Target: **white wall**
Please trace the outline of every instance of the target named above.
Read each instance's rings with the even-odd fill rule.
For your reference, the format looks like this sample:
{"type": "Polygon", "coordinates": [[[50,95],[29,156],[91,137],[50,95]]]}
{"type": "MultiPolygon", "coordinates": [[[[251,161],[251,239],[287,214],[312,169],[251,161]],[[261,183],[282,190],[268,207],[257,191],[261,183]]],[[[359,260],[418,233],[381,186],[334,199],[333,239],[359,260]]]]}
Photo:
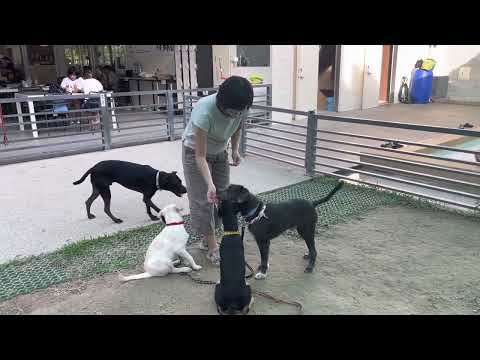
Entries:
{"type": "MultiPolygon", "coordinates": [[[[293,97],[295,89],[294,86],[294,80],[295,70],[294,66],[295,50],[295,45],[271,45],[271,72],[272,94],[272,106],[275,107],[294,109],[293,97]]],[[[288,121],[292,119],[292,116],[288,114],[279,113],[275,113],[275,120],[284,121],[288,121]]]]}
{"type": "Polygon", "coordinates": [[[395,99],[395,103],[399,103],[397,95],[401,84],[401,78],[405,75],[410,83],[411,73],[417,60],[427,57],[432,57],[437,63],[433,72],[435,76],[448,76],[451,71],[461,66],[480,53],[480,45],[438,45],[434,48],[427,45],[398,45],[397,62],[394,89],[395,99]]]}
{"type": "Polygon", "coordinates": [[[362,105],[363,84],[364,78],[365,52],[365,45],[342,45],[341,48],[340,71],[339,88],[338,111],[345,111],[361,109],[362,105]]]}
{"type": "Polygon", "coordinates": [[[430,49],[430,56],[436,60],[437,62],[434,72],[434,76],[448,76],[450,72],[466,63],[474,57],[480,54],[480,45],[437,45],[436,47],[430,49]]]}

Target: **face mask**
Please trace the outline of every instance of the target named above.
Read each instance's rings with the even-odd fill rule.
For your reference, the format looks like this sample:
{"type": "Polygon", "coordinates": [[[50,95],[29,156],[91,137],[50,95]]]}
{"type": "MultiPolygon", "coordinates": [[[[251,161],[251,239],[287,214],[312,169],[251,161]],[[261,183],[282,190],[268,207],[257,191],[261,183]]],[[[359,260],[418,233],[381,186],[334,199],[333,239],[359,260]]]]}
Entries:
{"type": "Polygon", "coordinates": [[[233,118],[237,118],[245,115],[248,113],[248,109],[241,110],[227,109],[226,109],[222,111],[228,116],[233,118]]]}

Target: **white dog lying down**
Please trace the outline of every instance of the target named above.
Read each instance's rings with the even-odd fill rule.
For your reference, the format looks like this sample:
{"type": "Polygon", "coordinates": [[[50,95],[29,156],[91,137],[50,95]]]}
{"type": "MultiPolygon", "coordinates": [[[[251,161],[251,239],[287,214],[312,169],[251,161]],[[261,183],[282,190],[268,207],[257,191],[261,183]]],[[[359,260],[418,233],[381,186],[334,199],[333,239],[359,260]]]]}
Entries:
{"type": "Polygon", "coordinates": [[[160,216],[166,225],[164,229],[156,236],[150,245],[146,253],[144,264],[144,268],[145,272],[137,275],[125,276],[119,273],[119,280],[125,281],[149,278],[156,276],[164,276],[170,273],[178,273],[189,272],[193,269],[200,270],[201,266],[197,265],[192,257],[186,250],[186,246],[189,236],[184,227],[184,222],[180,213],[181,209],[174,204],[166,206],[160,213],[160,216]],[[175,267],[180,261],[177,257],[184,259],[191,267],[175,267]]]}

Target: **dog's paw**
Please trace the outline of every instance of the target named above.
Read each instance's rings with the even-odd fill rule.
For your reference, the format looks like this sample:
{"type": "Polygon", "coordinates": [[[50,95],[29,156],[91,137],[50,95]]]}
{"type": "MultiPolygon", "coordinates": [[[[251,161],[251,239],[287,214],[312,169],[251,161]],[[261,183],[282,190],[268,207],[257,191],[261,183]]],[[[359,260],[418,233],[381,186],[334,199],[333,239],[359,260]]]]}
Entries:
{"type": "Polygon", "coordinates": [[[155,216],[152,216],[150,217],[152,221],[156,221],[159,220],[159,217],[155,216]]]}
{"type": "Polygon", "coordinates": [[[93,214],[87,215],[88,217],[88,219],[94,219],[97,217],[93,214]]]}
{"type": "Polygon", "coordinates": [[[304,271],[306,273],[312,273],[313,271],[313,267],[306,267],[304,271]]]}
{"type": "Polygon", "coordinates": [[[259,280],[266,279],[267,275],[267,273],[266,273],[259,272],[255,274],[255,279],[259,280]]]}
{"type": "Polygon", "coordinates": [[[198,265],[194,265],[193,267],[192,265],[193,270],[197,271],[202,269],[202,266],[198,265]]]}
{"type": "Polygon", "coordinates": [[[118,224],[122,223],[124,221],[120,219],[115,219],[114,222],[118,224]]]}

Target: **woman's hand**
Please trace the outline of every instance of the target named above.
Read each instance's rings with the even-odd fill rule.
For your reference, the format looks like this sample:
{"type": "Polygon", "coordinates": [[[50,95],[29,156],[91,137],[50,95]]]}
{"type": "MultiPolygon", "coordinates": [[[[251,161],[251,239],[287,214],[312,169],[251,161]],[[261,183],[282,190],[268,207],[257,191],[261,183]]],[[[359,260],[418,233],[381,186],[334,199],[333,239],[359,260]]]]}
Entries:
{"type": "Polygon", "coordinates": [[[238,166],[241,162],[241,157],[238,151],[234,151],[236,152],[232,152],[232,162],[233,160],[232,166],[238,166]]]}
{"type": "Polygon", "coordinates": [[[208,186],[207,195],[208,202],[216,204],[218,203],[218,200],[216,192],[216,188],[214,184],[211,184],[208,186]]]}

